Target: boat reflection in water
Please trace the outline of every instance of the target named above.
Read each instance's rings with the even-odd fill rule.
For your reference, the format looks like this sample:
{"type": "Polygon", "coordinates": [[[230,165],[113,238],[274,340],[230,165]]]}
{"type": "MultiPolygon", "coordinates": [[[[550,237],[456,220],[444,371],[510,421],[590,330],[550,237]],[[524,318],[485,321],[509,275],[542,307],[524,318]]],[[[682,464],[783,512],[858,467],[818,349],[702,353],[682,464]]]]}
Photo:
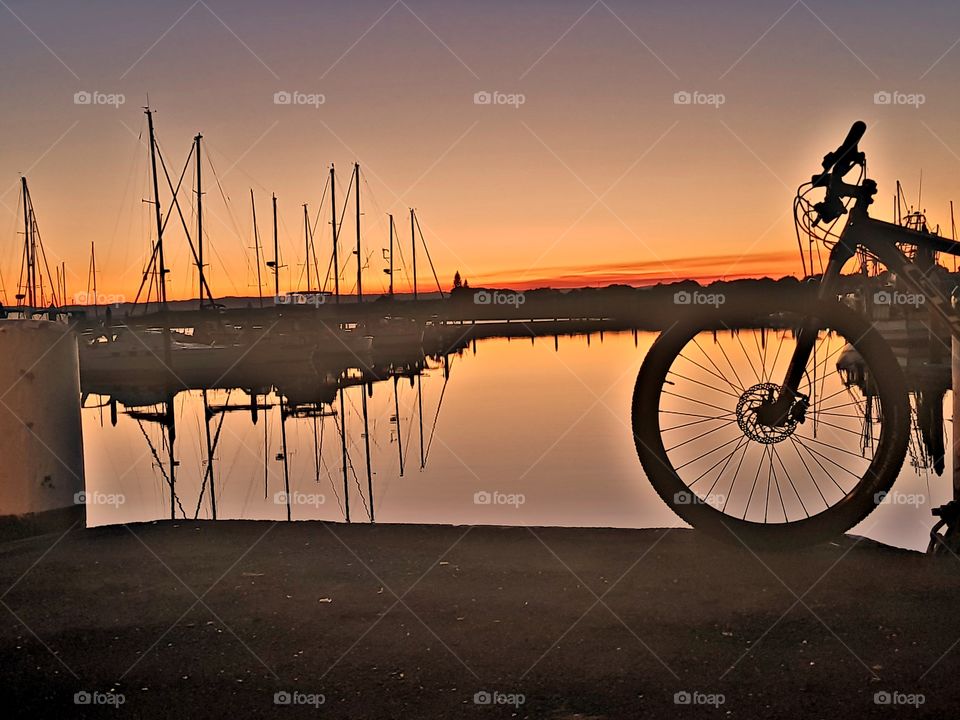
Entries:
{"type": "MultiPolygon", "coordinates": [[[[230,328],[215,320],[181,329],[103,324],[85,332],[81,346],[81,385],[85,412],[108,413],[111,426],[135,424],[161,485],[166,518],[218,518],[218,503],[236,463],[250,467],[250,457],[237,457],[241,450],[262,463],[264,499],[280,507],[286,520],[314,518],[327,495],[291,489],[291,455],[313,444],[312,473],[314,481],[337,498],[336,519],[376,521],[369,402],[377,385],[393,395],[388,422],[400,476],[404,474],[412,431],[416,428],[419,467],[425,467],[432,430],[424,431],[422,374],[442,370],[444,383],[433,417],[434,428],[453,359],[467,346],[450,335],[406,319],[384,318],[347,327],[287,319],[280,328],[252,323],[230,328]],[[251,425],[264,428],[255,451],[227,417],[247,416],[251,425]],[[334,462],[323,446],[332,423],[339,448],[334,462]],[[400,396],[406,386],[416,391],[415,402],[402,417],[400,396]],[[225,435],[241,441],[233,457],[221,457],[225,435]],[[195,426],[200,440],[194,461],[186,462],[195,426]],[[359,437],[351,436],[347,421],[355,416],[363,422],[359,437]],[[191,436],[178,443],[178,426],[186,423],[191,436]],[[289,432],[297,433],[296,443],[288,443],[289,432]]],[[[89,525],[133,520],[119,508],[88,507],[89,525]]],[[[238,517],[237,512],[221,513],[219,517],[238,517]]],[[[158,517],[154,500],[152,518],[158,517]]]]}

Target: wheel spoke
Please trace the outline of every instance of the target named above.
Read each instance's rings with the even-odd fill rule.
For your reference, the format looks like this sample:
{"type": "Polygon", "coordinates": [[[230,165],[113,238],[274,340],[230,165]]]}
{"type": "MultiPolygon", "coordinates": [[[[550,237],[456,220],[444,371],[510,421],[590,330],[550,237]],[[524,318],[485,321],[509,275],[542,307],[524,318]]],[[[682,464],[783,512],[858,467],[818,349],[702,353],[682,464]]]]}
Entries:
{"type": "Polygon", "coordinates": [[[711,375],[729,384],[732,389],[739,393],[743,393],[743,388],[733,383],[723,375],[717,373],[721,372],[708,356],[707,359],[713,364],[717,371],[716,373],[712,371],[688,357],[681,352],[678,356],[683,359],[711,375]]]}
{"type": "Polygon", "coordinates": [[[686,401],[693,402],[722,411],[726,413],[730,412],[727,408],[723,408],[694,398],[691,398],[664,390],[663,389],[663,394],[673,396],[686,401]]]}
{"type": "Polygon", "coordinates": [[[676,470],[679,470],[700,460],[738,440],[738,437],[735,437],[729,441],[724,443],[677,467],[676,470]]]}
{"type": "Polygon", "coordinates": [[[712,434],[720,430],[726,429],[730,429],[730,425],[723,425],[711,429],[704,433],[697,435],[667,449],[666,451],[670,452],[697,440],[699,440],[712,434]]]}
{"type": "MultiPolygon", "coordinates": [[[[802,448],[807,451],[823,472],[837,487],[846,496],[846,491],[834,480],[833,474],[829,472],[815,455],[810,453],[810,449],[795,441],[794,448],[802,462],[802,456],[799,451],[802,448]]],[[[807,471],[814,486],[826,506],[829,507],[829,504],[824,497],[819,485],[813,475],[808,466],[803,462],[804,467],[807,471]]]]}
{"type": "MultiPolygon", "coordinates": [[[[661,432],[664,433],[673,430],[681,429],[687,427],[700,424],[712,420],[720,420],[724,418],[718,417],[708,417],[703,419],[693,421],[679,425],[667,428],[661,428],[661,432]]],[[[732,413],[729,415],[732,417],[732,413]]]]}
{"type": "MultiPolygon", "coordinates": [[[[723,372],[706,352],[699,343],[695,337],[693,341],[696,346],[716,370],[722,375],[723,372]]],[[[735,369],[730,366],[736,379],[737,383],[736,389],[743,391],[744,387],[745,387],[743,383],[740,379],[735,369]]],[[[721,346],[721,353],[725,354],[721,346]]],[[[732,385],[729,380],[726,381],[732,385]]]]}
{"type": "Polygon", "coordinates": [[[802,321],[802,305],[795,312],[777,313],[766,327],[736,321],[719,330],[707,329],[684,337],[684,344],[668,359],[657,412],[660,437],[674,441],[658,445],[666,455],[666,466],[701,500],[708,500],[716,512],[756,525],[788,525],[829,511],[839,519],[851,511],[837,507],[842,499],[862,490],[861,482],[880,451],[890,452],[889,435],[882,434],[885,404],[880,402],[896,385],[878,374],[873,341],[863,342],[844,324],[834,325],[830,319],[819,320],[812,350],[797,391],[809,401],[805,424],[794,413],[775,423],[762,414],[779,395],[788,362],[792,362],[802,321]],[[871,378],[871,387],[846,381],[856,379],[835,368],[836,358],[850,346],[856,347],[871,378]]]}
{"type": "Polygon", "coordinates": [[[680,378],[709,389],[729,396],[739,400],[739,394],[735,394],[725,390],[720,389],[706,383],[682,375],[671,369],[667,374],[680,378]]]}
{"type": "MultiPolygon", "coordinates": [[[[741,446],[742,442],[746,440],[745,436],[740,436],[737,446],[735,446],[734,450],[724,458],[722,458],[715,463],[697,478],[692,482],[687,485],[691,490],[694,485],[709,474],[712,470],[722,463],[725,463],[720,472],[721,475],[730,459],[734,456],[741,446]]],[[[709,490],[707,494],[709,496],[709,490]]]]}

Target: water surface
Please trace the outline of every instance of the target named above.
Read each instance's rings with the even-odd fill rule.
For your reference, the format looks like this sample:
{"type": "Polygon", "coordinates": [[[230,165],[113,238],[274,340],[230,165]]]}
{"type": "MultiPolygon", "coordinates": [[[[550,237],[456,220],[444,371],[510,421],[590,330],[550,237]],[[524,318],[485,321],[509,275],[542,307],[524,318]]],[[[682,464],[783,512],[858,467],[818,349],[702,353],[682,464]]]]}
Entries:
{"type": "MultiPolygon", "coordinates": [[[[396,399],[392,379],[372,384],[367,406],[374,515],[376,522],[620,527],[635,528],[683,526],[648,484],[635,452],[630,425],[630,402],[636,375],[655,334],[608,333],[600,335],[522,340],[486,340],[447,359],[431,359],[420,378],[399,378],[396,399]],[[421,466],[420,403],[423,423],[421,466]]],[[[159,424],[134,418],[119,407],[116,427],[111,425],[109,409],[96,407],[104,398],[90,396],[83,411],[89,522],[92,526],[169,518],[167,431],[159,424]]],[[[279,398],[270,392],[255,424],[245,408],[211,416],[211,439],[219,435],[213,466],[218,519],[287,519],[279,398]]],[[[320,519],[342,521],[346,513],[338,400],[320,417],[287,417],[287,469],[293,520],[320,519]]],[[[931,523],[930,509],[950,499],[950,458],[944,477],[906,465],[896,484],[896,500],[881,507],[852,531],[899,547],[924,548],[931,523]]],[[[210,490],[200,491],[208,468],[203,395],[197,390],[180,392],[174,399],[177,517],[212,517],[210,490]]],[[[360,385],[344,390],[350,514],[353,522],[371,521],[360,385]]],[[[251,398],[244,390],[207,390],[208,407],[248,406],[251,398]]]]}

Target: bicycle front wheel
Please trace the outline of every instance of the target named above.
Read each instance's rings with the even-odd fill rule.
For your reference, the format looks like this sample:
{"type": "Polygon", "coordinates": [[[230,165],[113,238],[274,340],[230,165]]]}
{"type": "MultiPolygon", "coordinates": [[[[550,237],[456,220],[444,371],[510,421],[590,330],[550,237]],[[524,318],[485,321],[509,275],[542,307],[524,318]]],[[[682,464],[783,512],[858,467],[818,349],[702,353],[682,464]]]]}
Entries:
{"type": "Polygon", "coordinates": [[[908,444],[910,407],[902,371],[884,339],[865,319],[839,303],[782,299],[768,304],[772,311],[720,305],[661,334],[642,364],[633,395],[632,426],[640,462],[656,491],[679,516],[693,526],[725,540],[755,545],[787,547],[816,543],[843,533],[868,516],[892,485],[902,465],[908,444]],[[797,342],[797,331],[813,317],[817,336],[798,391],[803,407],[773,422],[762,408],[777,398],[797,342]]]}

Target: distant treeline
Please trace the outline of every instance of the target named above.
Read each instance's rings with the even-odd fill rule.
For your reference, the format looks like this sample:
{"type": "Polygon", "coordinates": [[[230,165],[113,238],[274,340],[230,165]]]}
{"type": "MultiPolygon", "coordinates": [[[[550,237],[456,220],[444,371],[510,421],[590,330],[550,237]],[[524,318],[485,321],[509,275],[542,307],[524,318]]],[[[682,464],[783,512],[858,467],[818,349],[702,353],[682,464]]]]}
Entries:
{"type": "MultiPolygon", "coordinates": [[[[747,303],[758,308],[768,307],[778,298],[814,298],[820,288],[816,278],[801,280],[791,276],[776,280],[769,278],[717,281],[704,285],[693,280],[642,287],[619,285],[562,290],[548,288],[520,291],[509,288],[461,287],[453,290],[442,299],[437,292],[414,301],[409,294],[393,298],[381,296],[358,305],[353,297],[344,297],[339,305],[328,295],[323,302],[301,305],[275,304],[273,298],[265,299],[264,309],[273,309],[290,318],[311,316],[347,322],[387,316],[408,317],[423,321],[435,320],[458,321],[553,319],[607,319],[627,327],[655,330],[705,308],[747,303]]],[[[891,277],[885,273],[877,276],[847,275],[839,279],[839,294],[873,292],[891,284],[891,277]]],[[[260,312],[257,298],[224,298],[217,301],[221,308],[234,316],[260,312]]],[[[170,315],[187,319],[181,313],[196,309],[196,301],[170,302],[170,315]]],[[[948,293],[956,286],[960,275],[944,271],[937,275],[938,281],[948,293]]],[[[130,305],[114,306],[114,318],[128,316],[134,308],[130,305]]],[[[105,307],[98,314],[102,319],[105,307]]]]}

